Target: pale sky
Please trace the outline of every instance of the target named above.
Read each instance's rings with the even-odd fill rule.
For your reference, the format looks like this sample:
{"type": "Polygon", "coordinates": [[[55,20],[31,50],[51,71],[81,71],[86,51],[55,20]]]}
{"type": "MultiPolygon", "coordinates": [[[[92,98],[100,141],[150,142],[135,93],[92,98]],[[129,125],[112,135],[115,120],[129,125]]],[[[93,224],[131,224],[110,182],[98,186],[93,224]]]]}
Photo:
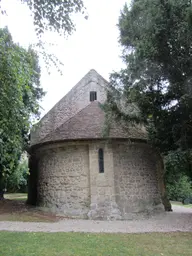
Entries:
{"type": "MultiPolygon", "coordinates": [[[[51,74],[48,75],[44,64],[42,60],[40,62],[42,72],[41,73],[41,85],[47,93],[43,99],[41,105],[43,107],[42,114],[43,115],[48,111],[74,86],[90,69],[94,69],[108,80],[109,74],[114,70],[118,70],[124,65],[120,59],[121,49],[118,43],[119,32],[116,25],[118,22],[118,18],[125,2],[130,2],[125,0],[83,0],[89,16],[88,20],[84,19],[82,15],[76,15],[74,19],[76,26],[76,31],[68,39],[60,37],[56,34],[52,33],[46,33],[45,38],[48,43],[55,43],[58,45],[50,48],[53,53],[64,63],[64,67],[62,67],[63,75],[62,77],[54,68],[51,68],[51,74]]],[[[20,0],[2,0],[3,7],[7,10],[8,16],[0,16],[0,27],[8,26],[14,41],[19,43],[23,46],[27,47],[31,43],[35,42],[35,37],[32,20],[28,8],[24,5],[20,3],[20,0]]]]}

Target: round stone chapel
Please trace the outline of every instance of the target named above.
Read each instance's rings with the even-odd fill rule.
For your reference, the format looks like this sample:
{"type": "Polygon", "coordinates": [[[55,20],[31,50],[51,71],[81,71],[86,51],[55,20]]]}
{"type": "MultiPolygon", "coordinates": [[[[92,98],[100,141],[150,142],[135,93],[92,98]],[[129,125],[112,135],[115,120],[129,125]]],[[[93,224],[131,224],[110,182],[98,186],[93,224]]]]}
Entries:
{"type": "Polygon", "coordinates": [[[115,219],[124,220],[134,218],[140,214],[148,214],[163,210],[162,199],[162,192],[163,182],[160,165],[160,158],[157,153],[147,142],[145,128],[138,126],[125,127],[115,121],[111,123],[108,135],[104,136],[106,123],[105,114],[101,105],[106,101],[108,85],[108,82],[94,70],[90,70],[80,82],[49,111],[31,131],[31,143],[29,151],[29,165],[30,171],[29,180],[28,203],[39,206],[64,216],[89,219],[106,219],[111,220],[115,219]]]}

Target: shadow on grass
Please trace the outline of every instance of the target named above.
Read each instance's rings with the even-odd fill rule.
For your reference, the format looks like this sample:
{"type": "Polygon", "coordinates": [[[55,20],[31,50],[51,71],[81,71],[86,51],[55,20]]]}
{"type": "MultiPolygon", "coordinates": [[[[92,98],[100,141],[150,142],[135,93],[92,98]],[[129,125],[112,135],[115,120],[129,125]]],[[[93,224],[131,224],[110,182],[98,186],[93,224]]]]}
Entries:
{"type": "Polygon", "coordinates": [[[39,210],[37,207],[26,205],[27,194],[18,193],[14,193],[12,194],[5,194],[5,200],[0,201],[0,221],[14,221],[35,222],[56,222],[61,219],[61,218],[53,214],[44,212],[39,210]]]}

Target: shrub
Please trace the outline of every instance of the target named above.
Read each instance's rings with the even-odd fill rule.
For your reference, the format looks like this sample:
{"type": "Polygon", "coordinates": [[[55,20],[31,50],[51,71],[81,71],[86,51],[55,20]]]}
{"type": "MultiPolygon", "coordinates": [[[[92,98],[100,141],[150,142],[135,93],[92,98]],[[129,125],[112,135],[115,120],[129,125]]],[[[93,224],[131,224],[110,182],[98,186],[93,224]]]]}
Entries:
{"type": "Polygon", "coordinates": [[[188,197],[192,196],[192,171],[191,169],[192,153],[191,151],[187,151],[175,150],[177,151],[172,151],[167,154],[164,158],[165,168],[165,179],[167,190],[168,199],[173,200],[181,201],[187,197],[188,197]]]}
{"type": "Polygon", "coordinates": [[[170,183],[167,183],[167,193],[168,197],[170,200],[181,201],[186,198],[191,197],[192,197],[192,187],[191,182],[188,176],[184,175],[183,176],[181,175],[176,182],[176,180],[174,180],[170,183]]]}
{"type": "Polygon", "coordinates": [[[22,157],[18,166],[16,170],[8,177],[7,182],[7,186],[6,188],[8,192],[27,192],[27,178],[29,173],[28,170],[28,162],[26,157],[22,157]]]}

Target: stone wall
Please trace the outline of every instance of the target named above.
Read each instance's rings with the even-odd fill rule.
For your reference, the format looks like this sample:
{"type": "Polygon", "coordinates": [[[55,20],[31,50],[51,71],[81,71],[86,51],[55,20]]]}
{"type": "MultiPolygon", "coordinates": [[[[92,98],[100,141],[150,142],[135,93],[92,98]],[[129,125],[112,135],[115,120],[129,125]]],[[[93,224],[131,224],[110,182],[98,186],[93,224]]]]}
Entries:
{"type": "Polygon", "coordinates": [[[54,212],[73,217],[96,219],[106,219],[110,220],[117,219],[133,219],[137,213],[147,213],[159,210],[163,210],[158,183],[156,163],[157,160],[152,148],[148,145],[143,143],[132,143],[127,140],[92,140],[88,141],[75,141],[51,144],[42,146],[35,151],[38,164],[38,175],[37,198],[38,205],[49,208],[54,212]],[[99,173],[98,151],[100,147],[104,150],[104,173],[99,173]]]}
{"type": "Polygon", "coordinates": [[[89,209],[90,201],[89,171],[89,167],[88,148],[86,145],[78,145],[78,147],[73,145],[69,146],[63,147],[65,146],[41,150],[39,157],[38,172],[39,172],[37,190],[37,201],[39,206],[48,207],[54,212],[58,212],[68,216],[76,216],[85,218],[89,209]]]}
{"type": "Polygon", "coordinates": [[[105,141],[101,141],[99,142],[94,142],[89,144],[89,149],[90,177],[91,197],[91,201],[90,210],[87,216],[91,219],[110,219],[108,220],[117,219],[121,219],[121,214],[119,210],[115,201],[114,178],[113,156],[112,143],[105,141]],[[104,152],[104,173],[99,173],[99,165],[98,154],[99,148],[102,148],[104,152]]]}
{"type": "Polygon", "coordinates": [[[77,85],[53,107],[40,121],[37,125],[34,126],[31,132],[31,145],[37,144],[42,139],[48,134],[54,130],[78,112],[85,107],[90,104],[90,91],[97,91],[97,99],[100,103],[104,103],[106,99],[106,89],[107,83],[96,71],[92,70],[91,70],[77,85]]]}
{"type": "Polygon", "coordinates": [[[115,189],[116,201],[119,208],[121,212],[123,219],[128,219],[133,217],[135,213],[142,212],[151,212],[157,210],[163,210],[159,188],[158,183],[157,171],[156,166],[156,157],[153,150],[149,145],[145,144],[132,144],[120,142],[115,142],[117,143],[113,143],[114,167],[115,189]]]}

